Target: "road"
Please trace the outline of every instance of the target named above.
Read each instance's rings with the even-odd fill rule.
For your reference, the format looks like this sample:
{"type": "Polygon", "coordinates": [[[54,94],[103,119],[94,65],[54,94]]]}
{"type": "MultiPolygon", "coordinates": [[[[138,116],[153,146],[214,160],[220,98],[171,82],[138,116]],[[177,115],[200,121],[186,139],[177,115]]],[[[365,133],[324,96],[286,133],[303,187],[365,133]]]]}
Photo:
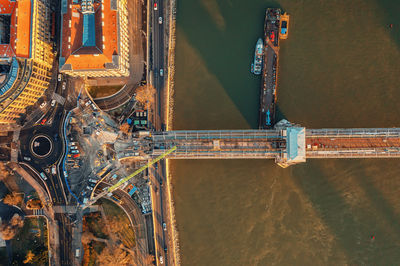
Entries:
{"type": "Polygon", "coordinates": [[[138,84],[134,85],[127,85],[125,86],[120,90],[116,93],[108,97],[94,99],[94,101],[101,110],[106,111],[118,108],[120,106],[128,102],[133,96],[137,87],[138,87],[138,84]]]}
{"type": "Polygon", "coordinates": [[[164,78],[166,74],[164,66],[164,32],[164,6],[162,0],[156,1],[152,0],[152,4],[153,9],[152,18],[152,63],[153,81],[153,85],[156,90],[155,113],[155,119],[154,124],[156,129],[159,130],[163,127],[163,115],[162,108],[164,105],[163,98],[165,87],[164,89],[165,83],[164,78]],[[157,3],[157,10],[154,10],[154,3],[157,3]],[[159,20],[160,16],[162,18],[162,22],[160,25],[159,20]],[[162,75],[160,74],[162,69],[162,75]]]}
{"type": "MultiPolygon", "coordinates": [[[[165,98],[165,76],[167,75],[165,65],[165,52],[164,39],[165,29],[164,25],[165,19],[165,9],[163,0],[156,1],[152,0],[152,20],[151,22],[152,28],[151,32],[152,36],[151,40],[152,62],[151,68],[153,75],[153,85],[156,90],[155,111],[154,121],[152,123],[157,131],[163,130],[165,126],[164,102],[165,98]],[[157,8],[154,7],[156,3],[157,8]]],[[[149,176],[151,185],[150,188],[152,202],[155,252],[156,262],[157,265],[168,265],[168,260],[166,254],[167,249],[166,242],[166,235],[163,229],[163,224],[165,220],[163,209],[163,193],[161,183],[165,176],[162,170],[165,164],[163,161],[156,164],[149,169],[149,176]]]]}

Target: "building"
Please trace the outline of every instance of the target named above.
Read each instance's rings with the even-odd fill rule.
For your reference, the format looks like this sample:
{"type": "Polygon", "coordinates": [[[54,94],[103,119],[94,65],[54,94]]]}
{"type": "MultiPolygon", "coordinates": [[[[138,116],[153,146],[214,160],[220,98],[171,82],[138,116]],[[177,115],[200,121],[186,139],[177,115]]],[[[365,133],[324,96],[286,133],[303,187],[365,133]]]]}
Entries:
{"type": "Polygon", "coordinates": [[[33,104],[43,95],[44,91],[48,88],[51,77],[51,71],[54,58],[51,31],[51,10],[50,6],[51,0],[0,0],[0,124],[9,124],[14,122],[24,112],[26,107],[33,104]]]}
{"type": "Polygon", "coordinates": [[[127,12],[127,0],[62,0],[61,9],[63,20],[61,33],[62,45],[60,57],[60,71],[71,76],[92,77],[117,77],[128,76],[129,72],[129,47],[127,12]]]}

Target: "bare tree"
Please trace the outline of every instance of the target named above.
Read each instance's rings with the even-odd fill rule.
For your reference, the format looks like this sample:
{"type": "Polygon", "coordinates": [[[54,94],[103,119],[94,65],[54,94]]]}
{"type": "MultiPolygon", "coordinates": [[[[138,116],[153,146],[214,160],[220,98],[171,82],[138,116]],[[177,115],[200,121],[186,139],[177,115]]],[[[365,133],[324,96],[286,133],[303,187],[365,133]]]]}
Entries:
{"type": "Polygon", "coordinates": [[[155,92],[156,92],[155,88],[149,85],[143,85],[145,86],[141,86],[136,89],[136,94],[135,99],[139,102],[144,106],[144,109],[148,109],[153,105],[154,101],[155,92]]]}
{"type": "Polygon", "coordinates": [[[126,251],[122,249],[122,245],[118,247],[110,247],[110,245],[107,245],[102,251],[100,255],[97,257],[99,265],[105,266],[124,265],[134,265],[132,256],[126,251]]]}
{"type": "Polygon", "coordinates": [[[10,205],[20,205],[22,203],[23,199],[22,195],[21,194],[11,193],[12,194],[7,194],[3,199],[3,203],[10,205]]]}

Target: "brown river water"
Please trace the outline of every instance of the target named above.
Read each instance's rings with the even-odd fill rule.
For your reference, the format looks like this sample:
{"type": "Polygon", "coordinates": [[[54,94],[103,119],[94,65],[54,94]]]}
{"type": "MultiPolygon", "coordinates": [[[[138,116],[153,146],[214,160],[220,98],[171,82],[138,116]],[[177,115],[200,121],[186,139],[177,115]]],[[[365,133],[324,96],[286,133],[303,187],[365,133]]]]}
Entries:
{"type": "MultiPolygon", "coordinates": [[[[400,127],[400,1],[354,0],[350,1],[340,0],[265,1],[257,0],[178,0],[177,15],[176,77],[173,129],[242,129],[257,128],[260,79],[249,72],[257,39],[262,36],[265,7],[281,7],[291,14],[289,38],[281,43],[278,101],[279,118],[285,118],[309,128],[338,127],[400,127]],[[393,22],[393,29],[387,26],[393,22]]],[[[172,161],[171,165],[182,265],[400,265],[400,159],[330,159],[326,160],[309,160],[303,164],[283,169],[268,160],[188,160],[172,161]]]]}

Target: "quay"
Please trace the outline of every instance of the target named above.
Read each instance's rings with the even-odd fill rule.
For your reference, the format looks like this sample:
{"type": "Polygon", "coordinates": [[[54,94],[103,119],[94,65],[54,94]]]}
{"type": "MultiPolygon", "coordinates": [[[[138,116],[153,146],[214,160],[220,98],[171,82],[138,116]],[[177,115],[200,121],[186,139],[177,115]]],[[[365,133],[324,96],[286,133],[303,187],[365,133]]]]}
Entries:
{"type": "Polygon", "coordinates": [[[260,91],[259,125],[259,129],[271,129],[275,124],[275,117],[277,97],[278,76],[279,56],[279,51],[280,39],[286,39],[287,37],[288,24],[289,16],[285,14],[281,15],[282,11],[278,8],[268,8],[266,11],[264,26],[264,55],[261,86],[260,91]]]}

